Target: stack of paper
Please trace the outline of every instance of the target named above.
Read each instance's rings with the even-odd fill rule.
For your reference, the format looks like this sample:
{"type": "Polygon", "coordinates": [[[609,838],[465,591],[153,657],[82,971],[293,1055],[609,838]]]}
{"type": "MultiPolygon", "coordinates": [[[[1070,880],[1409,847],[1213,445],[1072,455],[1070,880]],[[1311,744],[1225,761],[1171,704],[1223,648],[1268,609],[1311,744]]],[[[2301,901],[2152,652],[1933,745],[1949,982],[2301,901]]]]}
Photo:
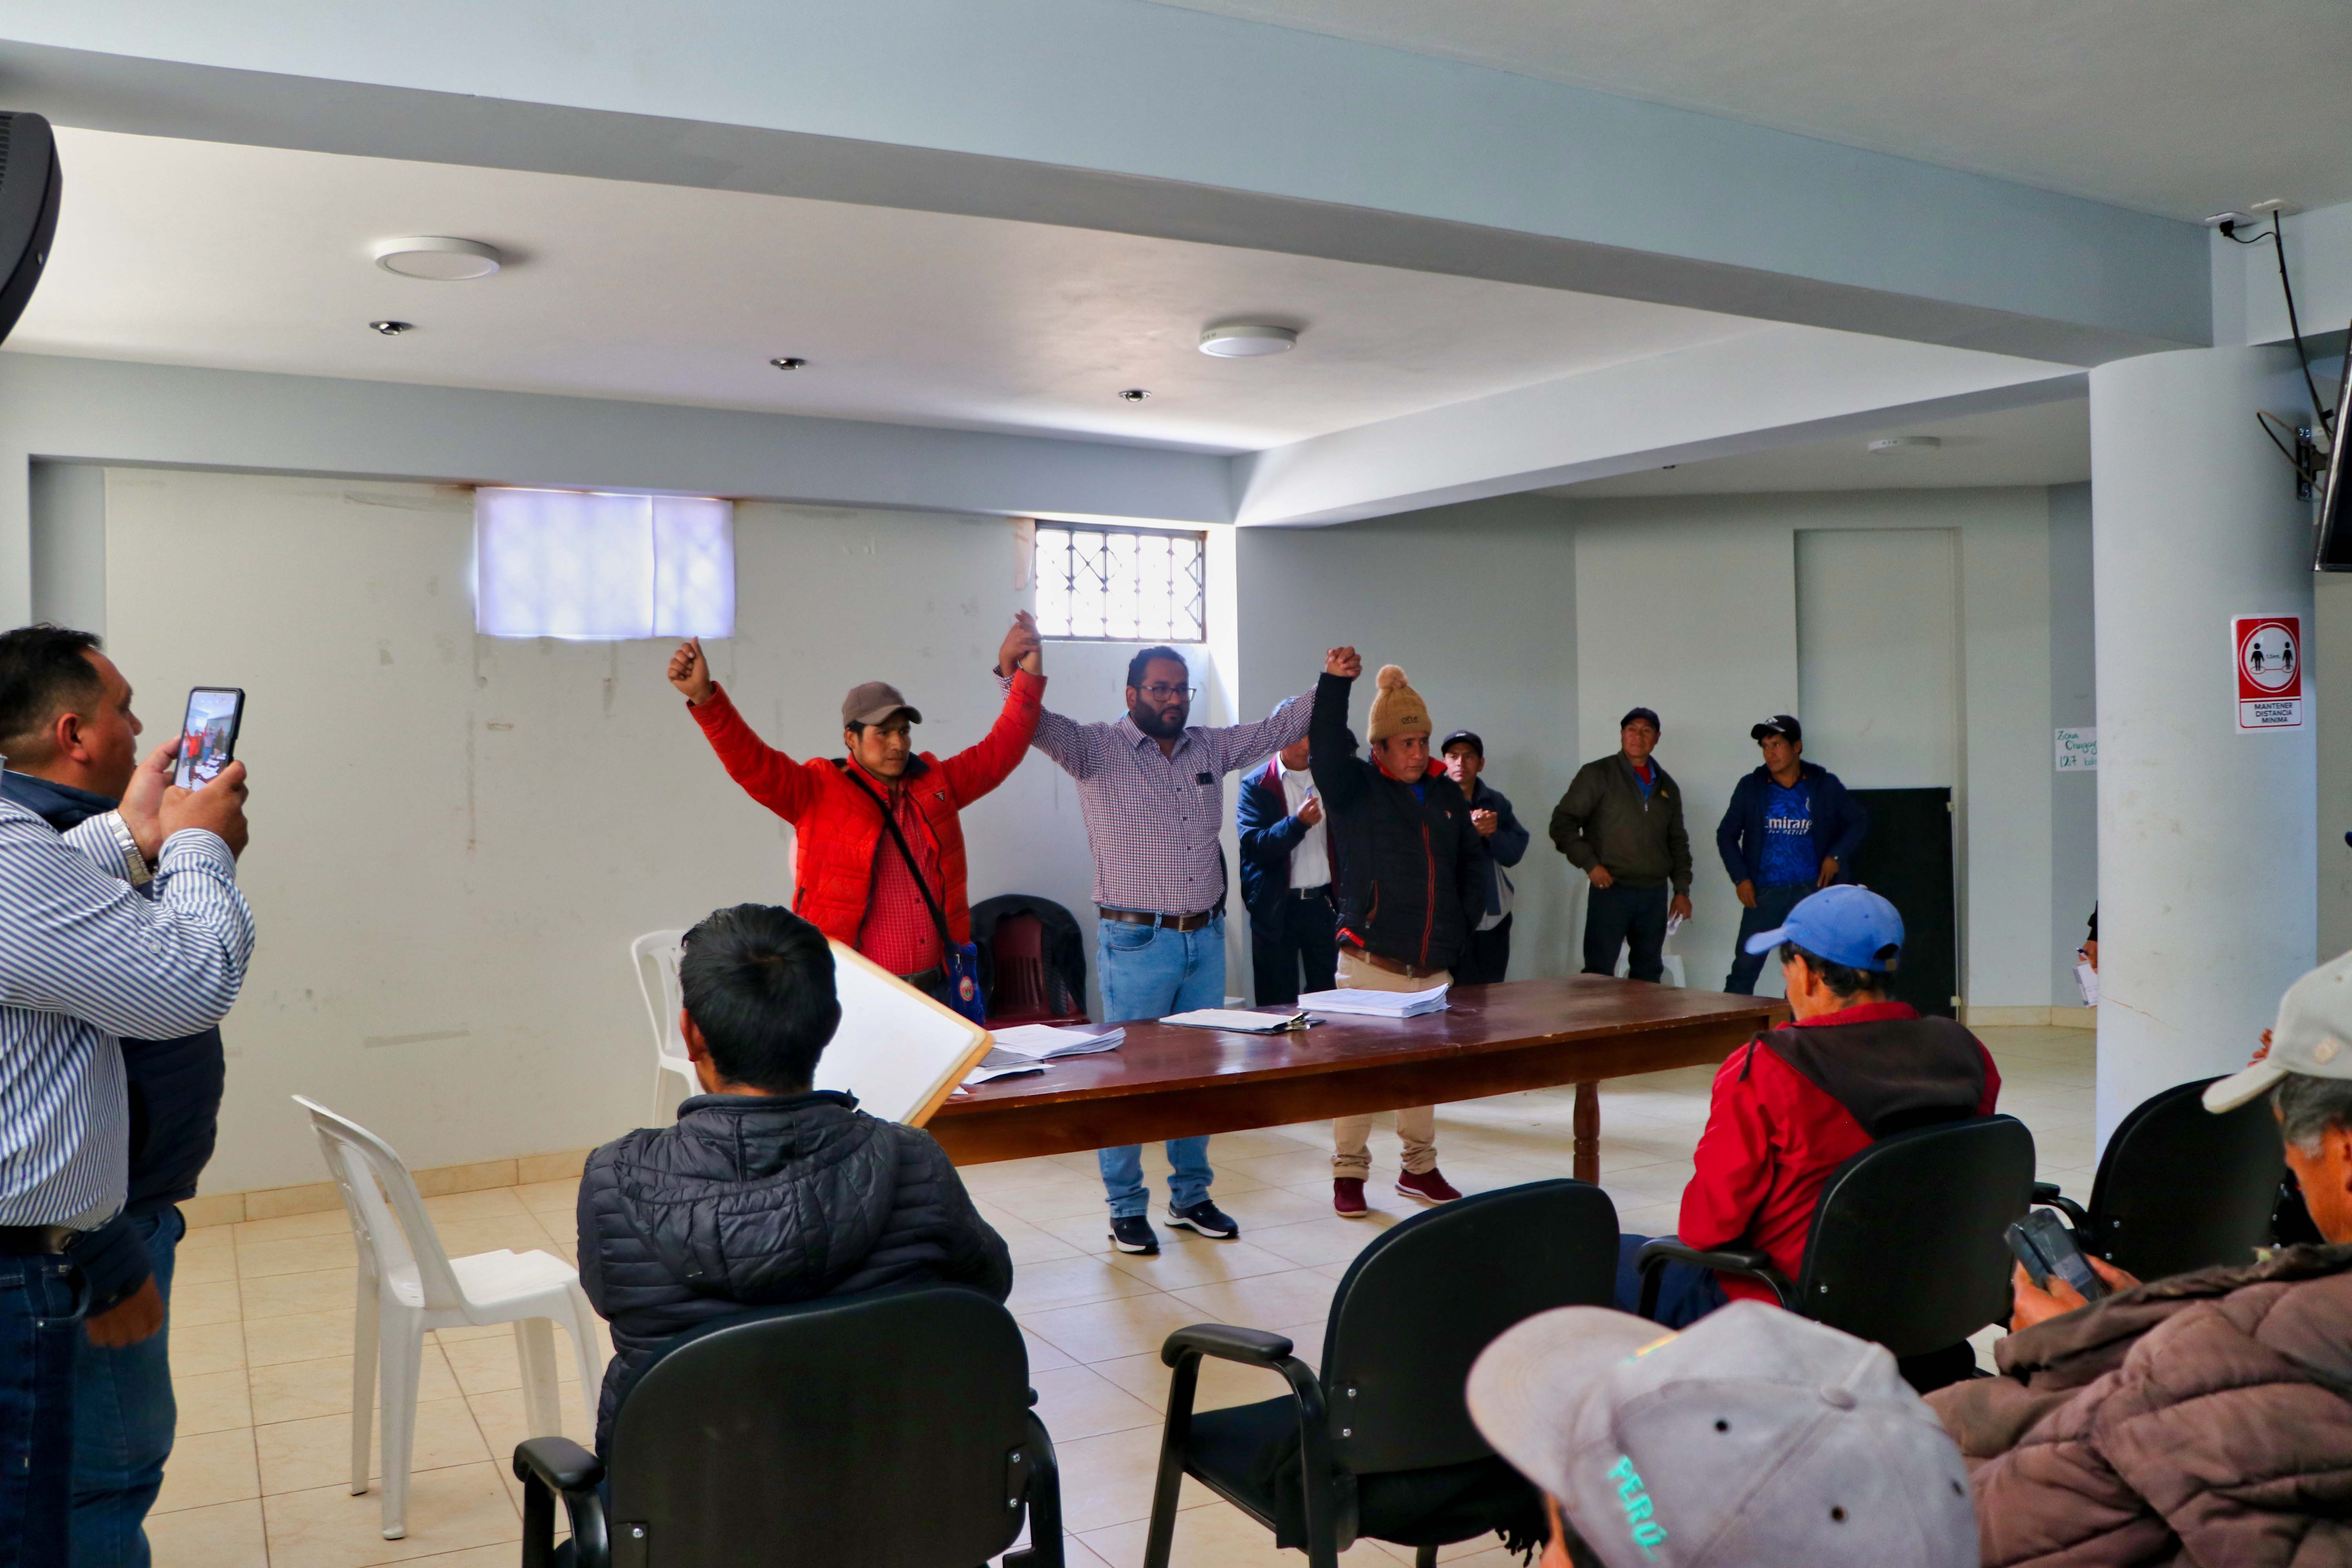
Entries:
{"type": "Polygon", "coordinates": [[[962,1080],[965,1085],[983,1083],[998,1078],[1040,1072],[1050,1060],[1116,1050],[1125,1038],[1125,1029],[1115,1026],[1106,1029],[1062,1027],[1028,1024],[994,1032],[992,1049],[962,1080]]]}
{"type": "Polygon", "coordinates": [[[1301,1006],[1313,1012],[1391,1017],[1411,1017],[1447,1009],[1448,986],[1439,985],[1423,991],[1402,993],[1346,988],[1307,994],[1298,998],[1301,1006]]]}

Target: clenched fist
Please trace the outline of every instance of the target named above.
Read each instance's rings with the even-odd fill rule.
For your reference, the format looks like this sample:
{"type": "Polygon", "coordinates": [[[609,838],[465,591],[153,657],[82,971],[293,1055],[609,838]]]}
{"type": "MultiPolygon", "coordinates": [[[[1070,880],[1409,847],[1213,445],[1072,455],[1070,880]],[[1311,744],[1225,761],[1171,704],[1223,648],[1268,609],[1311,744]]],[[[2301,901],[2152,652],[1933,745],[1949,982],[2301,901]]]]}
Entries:
{"type": "Polygon", "coordinates": [[[667,679],[686,698],[690,705],[699,705],[708,700],[715,689],[706,656],[697,637],[682,644],[673,656],[667,668],[667,679]]]}
{"type": "Polygon", "coordinates": [[[1361,658],[1351,646],[1328,649],[1324,671],[1328,674],[1350,679],[1360,678],[1362,668],[1361,658]]]}

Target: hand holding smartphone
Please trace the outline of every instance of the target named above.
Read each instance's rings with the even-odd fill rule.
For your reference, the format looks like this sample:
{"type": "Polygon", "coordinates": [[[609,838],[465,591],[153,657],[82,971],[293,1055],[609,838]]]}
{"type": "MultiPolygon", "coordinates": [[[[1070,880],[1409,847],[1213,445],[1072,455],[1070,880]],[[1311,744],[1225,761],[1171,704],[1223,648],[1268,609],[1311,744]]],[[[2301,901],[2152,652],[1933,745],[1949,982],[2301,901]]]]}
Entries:
{"type": "Polygon", "coordinates": [[[2048,1289],[2051,1277],[2054,1275],[2074,1289],[2086,1302],[2095,1302],[2110,1292],[2079,1249],[2071,1232],[2050,1210],[2036,1208],[2006,1230],[2006,1242],[2037,1289],[2048,1289]]]}
{"type": "Polygon", "coordinates": [[[246,697],[242,689],[200,688],[191,689],[181,731],[173,775],[174,785],[184,789],[196,789],[212,781],[233,758],[246,697]]]}

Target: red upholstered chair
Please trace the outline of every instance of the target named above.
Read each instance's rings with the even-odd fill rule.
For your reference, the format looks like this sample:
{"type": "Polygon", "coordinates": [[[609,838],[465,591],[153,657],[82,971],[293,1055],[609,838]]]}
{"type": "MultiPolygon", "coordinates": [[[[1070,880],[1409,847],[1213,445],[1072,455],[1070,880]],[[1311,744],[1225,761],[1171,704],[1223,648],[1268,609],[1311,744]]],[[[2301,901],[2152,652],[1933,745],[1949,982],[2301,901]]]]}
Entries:
{"type": "Polygon", "coordinates": [[[988,999],[986,1022],[991,1028],[1029,1024],[1076,1025],[1087,1023],[1083,999],[1056,994],[1064,990],[1053,977],[1044,956],[1044,926],[1034,915],[1013,914],[997,922],[991,943],[994,977],[988,999]]]}

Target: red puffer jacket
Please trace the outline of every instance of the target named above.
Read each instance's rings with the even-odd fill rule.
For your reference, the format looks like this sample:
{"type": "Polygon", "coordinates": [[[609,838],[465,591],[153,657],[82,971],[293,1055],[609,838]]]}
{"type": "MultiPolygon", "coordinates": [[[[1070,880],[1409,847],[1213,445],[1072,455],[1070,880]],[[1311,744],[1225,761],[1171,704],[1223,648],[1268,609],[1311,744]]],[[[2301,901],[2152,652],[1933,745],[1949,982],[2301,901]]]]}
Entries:
{"type": "Polygon", "coordinates": [[[2352,1247],[2296,1247],[2252,1268],[2219,1268],[2150,1282],[2000,1340],[1994,1351],[2002,1375],[1955,1384],[1927,1396],[1970,1465],[1986,1568],[2332,1568],[2352,1561],[2352,1247]]]}
{"type": "MultiPolygon", "coordinates": [[[[855,945],[866,912],[877,847],[884,837],[883,817],[875,802],[830,759],[797,761],[761,741],[721,689],[716,688],[709,700],[688,708],[731,777],[754,798],[793,825],[799,839],[793,909],[833,939],[855,945]]],[[[959,812],[999,785],[1019,763],[1036,729],[1045,678],[1017,671],[996,724],[978,744],[944,761],[926,752],[911,762],[906,781],[937,840],[946,894],[944,906],[953,941],[970,942],[967,860],[959,812]]]]}

